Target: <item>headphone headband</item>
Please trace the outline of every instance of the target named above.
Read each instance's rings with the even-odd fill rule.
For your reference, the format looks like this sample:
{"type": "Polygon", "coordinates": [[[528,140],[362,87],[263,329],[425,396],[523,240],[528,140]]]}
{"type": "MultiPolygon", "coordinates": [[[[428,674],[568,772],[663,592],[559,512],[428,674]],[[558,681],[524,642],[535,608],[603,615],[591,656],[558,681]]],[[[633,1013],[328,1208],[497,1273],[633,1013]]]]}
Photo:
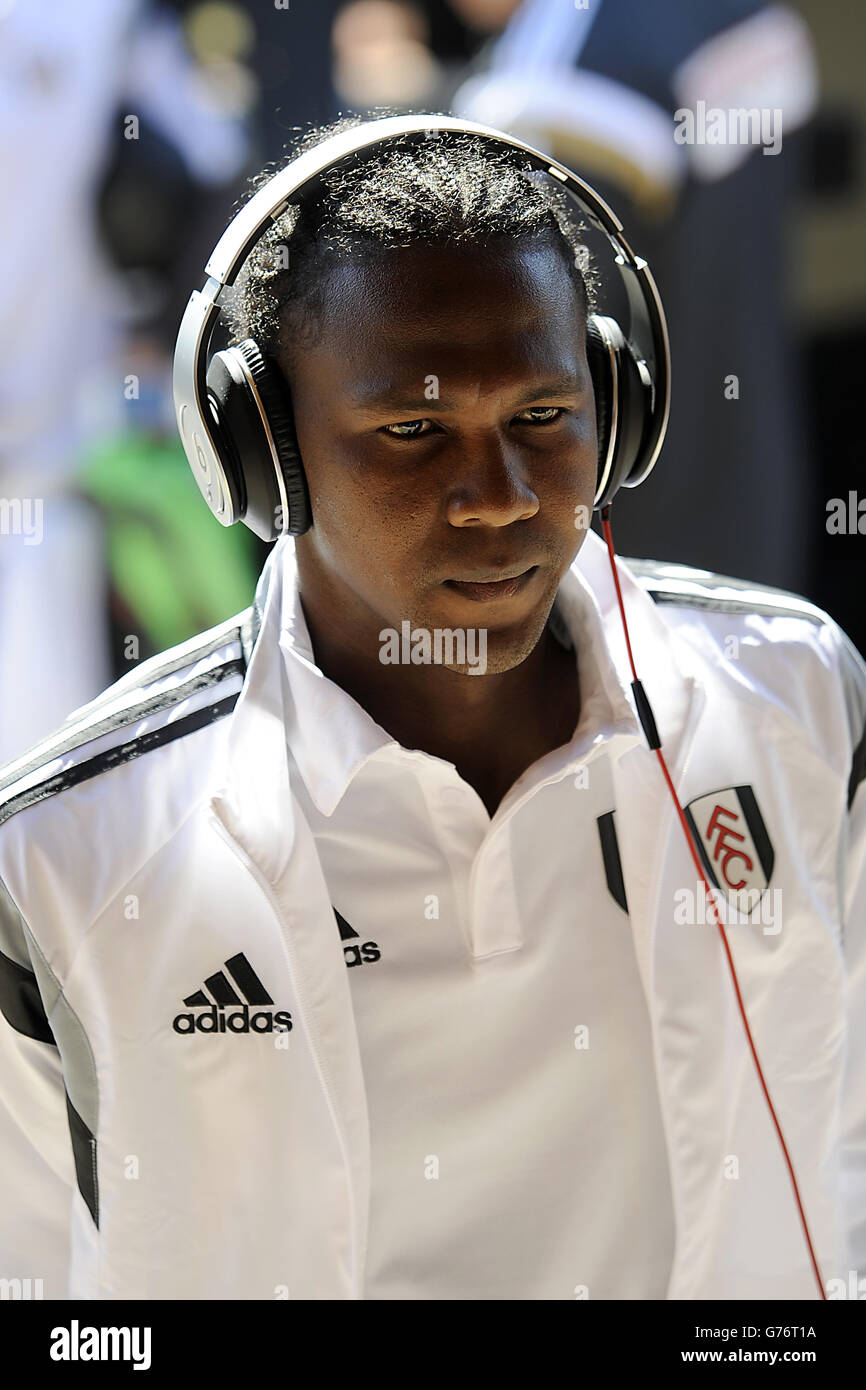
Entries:
{"type": "MultiPolygon", "coordinates": [[[[615,252],[615,259],[628,299],[630,317],[629,342],[650,395],[649,424],[626,485],[635,486],[647,476],[657,460],[667,423],[670,400],[670,358],[666,324],[656,285],[645,260],[635,255],[622,235],[622,224],[596,192],[569,170],[515,137],[489,127],[450,116],[406,115],[374,120],[334,135],[296,158],[264,185],[236,215],[213,250],[205,268],[207,278],[201,290],[192,293],[181,323],[174,356],[173,387],[178,429],[196,480],[212,511],[226,526],[236,520],[235,507],[226,485],[208,399],[206,382],[209,347],[227,288],[232,286],[249,252],[264,231],[326,171],[346,161],[365,159],[399,136],[424,138],[448,132],[480,137],[501,149],[520,152],[535,169],[554,177],[595,227],[606,234],[615,252]]],[[[604,494],[609,466],[599,485],[596,501],[604,494]]]]}

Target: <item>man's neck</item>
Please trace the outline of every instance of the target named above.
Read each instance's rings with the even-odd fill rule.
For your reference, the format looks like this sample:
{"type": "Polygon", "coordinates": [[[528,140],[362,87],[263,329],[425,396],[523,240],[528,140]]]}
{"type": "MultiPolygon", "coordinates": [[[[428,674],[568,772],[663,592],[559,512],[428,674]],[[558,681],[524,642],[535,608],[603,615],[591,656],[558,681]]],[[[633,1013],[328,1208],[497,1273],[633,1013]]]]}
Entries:
{"type": "Polygon", "coordinates": [[[317,665],[403,747],[420,750],[454,764],[459,774],[477,791],[491,816],[517,778],[540,757],[571,739],[580,715],[580,691],[575,653],[564,649],[547,625],[537,645],[525,660],[508,671],[477,676],[460,675],[441,666],[389,665],[362,659],[357,652],[334,643],[325,624],[315,622],[314,605],[303,604],[317,665]]]}

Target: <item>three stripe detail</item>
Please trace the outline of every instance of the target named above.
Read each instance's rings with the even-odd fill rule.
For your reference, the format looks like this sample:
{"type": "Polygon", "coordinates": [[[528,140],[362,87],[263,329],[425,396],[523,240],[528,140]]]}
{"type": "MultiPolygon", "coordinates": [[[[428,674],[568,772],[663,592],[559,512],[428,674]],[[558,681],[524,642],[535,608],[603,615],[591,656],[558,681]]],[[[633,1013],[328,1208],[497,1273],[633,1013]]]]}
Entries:
{"type": "Polygon", "coordinates": [[[205,986],[211,991],[212,999],[201,988],[183,999],[183,1003],[188,1007],[219,1005],[241,1005],[245,1002],[257,1006],[271,1005],[274,1001],[242,952],[224,962],[225,967],[242,994],[238,994],[222,969],[204,980],[205,986]]]}

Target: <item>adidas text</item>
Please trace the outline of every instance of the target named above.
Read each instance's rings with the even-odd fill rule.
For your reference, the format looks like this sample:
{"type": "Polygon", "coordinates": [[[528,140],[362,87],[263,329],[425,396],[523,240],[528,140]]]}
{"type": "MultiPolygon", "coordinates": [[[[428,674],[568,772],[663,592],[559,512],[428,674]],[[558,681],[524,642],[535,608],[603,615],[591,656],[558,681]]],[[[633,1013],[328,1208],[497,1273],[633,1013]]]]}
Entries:
{"type": "Polygon", "coordinates": [[[287,1011],[258,1010],[251,1015],[248,1005],[244,1004],[240,1009],[226,1013],[214,1005],[195,1014],[191,1012],[179,1013],[173,1020],[173,1031],[183,1035],[191,1034],[197,1031],[205,1033],[271,1033],[275,1031],[289,1031],[293,1028],[291,1014],[287,1011]]]}

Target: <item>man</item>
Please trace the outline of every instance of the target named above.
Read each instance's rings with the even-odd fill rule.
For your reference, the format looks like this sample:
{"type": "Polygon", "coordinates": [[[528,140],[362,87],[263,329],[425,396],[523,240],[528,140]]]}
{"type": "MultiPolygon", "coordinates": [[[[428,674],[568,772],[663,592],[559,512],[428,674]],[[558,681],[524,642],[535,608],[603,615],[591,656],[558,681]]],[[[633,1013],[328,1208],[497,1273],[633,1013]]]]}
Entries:
{"type": "Polygon", "coordinates": [[[701,898],[687,840],[634,708],[615,586],[603,544],[575,520],[591,510],[599,465],[585,322],[592,301],[559,200],[512,161],[467,138],[388,146],[364,165],[323,178],[321,196],[279,218],[252,253],[232,310],[236,340],[253,337],[289,387],[314,524],[273,549],[250,612],[140,667],[3,776],[0,801],[3,1045],[1,1274],[45,1279],[47,1296],[110,1298],[606,1299],[823,1297],[865,1257],[863,1030],[866,669],[831,619],[800,599],[672,565],[617,566],[631,639],[677,790],[703,846],[754,1040],[787,1147],[782,1149],[751,1054],[712,908],[701,898]]]}

